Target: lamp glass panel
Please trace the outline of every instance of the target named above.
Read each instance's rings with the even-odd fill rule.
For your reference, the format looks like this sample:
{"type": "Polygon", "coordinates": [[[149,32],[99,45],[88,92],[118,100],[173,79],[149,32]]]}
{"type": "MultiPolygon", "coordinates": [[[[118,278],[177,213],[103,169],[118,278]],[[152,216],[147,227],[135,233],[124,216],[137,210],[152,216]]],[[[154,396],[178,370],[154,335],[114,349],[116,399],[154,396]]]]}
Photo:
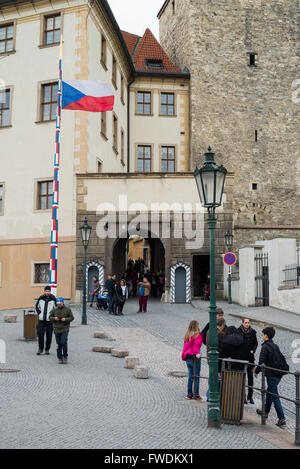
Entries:
{"type": "Polygon", "coordinates": [[[216,171],[216,201],[215,199],[216,204],[221,205],[223,192],[224,182],[225,178],[225,174],[222,172],[218,171],[217,173],[216,171]]]}
{"type": "Polygon", "coordinates": [[[202,185],[200,173],[195,176],[196,184],[198,189],[200,200],[202,205],[204,205],[205,201],[202,185]]]}
{"type": "Polygon", "coordinates": [[[214,171],[207,171],[202,173],[202,177],[204,189],[205,205],[213,205],[215,204],[214,191],[214,171]]]}

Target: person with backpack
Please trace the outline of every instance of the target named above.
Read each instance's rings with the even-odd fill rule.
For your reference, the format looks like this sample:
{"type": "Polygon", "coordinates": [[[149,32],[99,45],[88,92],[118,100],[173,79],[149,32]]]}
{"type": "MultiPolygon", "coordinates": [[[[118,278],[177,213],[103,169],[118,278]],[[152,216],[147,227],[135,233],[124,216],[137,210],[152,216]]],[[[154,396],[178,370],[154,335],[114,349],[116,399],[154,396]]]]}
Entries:
{"type": "Polygon", "coordinates": [[[184,338],[184,343],[182,353],[182,360],[186,361],[186,363],[188,370],[188,386],[186,399],[193,399],[193,382],[194,370],[196,374],[195,383],[195,391],[197,400],[202,400],[199,394],[199,390],[200,378],[199,380],[201,365],[201,357],[200,350],[202,345],[203,339],[202,335],[199,328],[199,322],[193,319],[190,323],[187,331],[184,338]]]}
{"type": "MultiPolygon", "coordinates": [[[[285,358],[276,344],[274,344],[273,339],[275,335],[275,331],[273,327],[267,327],[262,330],[263,342],[259,359],[259,365],[263,364],[267,367],[271,367],[280,371],[275,371],[266,367],[267,391],[265,410],[266,417],[267,419],[273,402],[277,415],[278,419],[276,423],[277,427],[282,427],[286,426],[286,421],[284,413],[278,393],[278,386],[283,375],[290,370],[285,358]]],[[[261,366],[257,366],[254,370],[255,377],[257,377],[261,370],[261,366]]],[[[257,414],[262,416],[262,409],[257,409],[257,414]]]]}

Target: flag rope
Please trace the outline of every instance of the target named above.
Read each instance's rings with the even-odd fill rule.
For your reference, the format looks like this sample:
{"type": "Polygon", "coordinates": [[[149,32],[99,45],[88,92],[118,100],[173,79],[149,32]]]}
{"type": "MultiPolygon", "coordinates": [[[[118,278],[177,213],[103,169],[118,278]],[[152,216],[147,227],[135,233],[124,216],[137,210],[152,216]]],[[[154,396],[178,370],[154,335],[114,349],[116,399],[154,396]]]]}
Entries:
{"type": "Polygon", "coordinates": [[[52,216],[51,224],[50,259],[49,280],[49,284],[51,288],[51,293],[56,296],[57,294],[57,280],[58,258],[58,220],[59,198],[59,180],[60,158],[60,142],[61,120],[62,98],[62,37],[61,35],[60,46],[59,73],[57,96],[56,126],[55,137],[54,171],[53,180],[52,216]]]}

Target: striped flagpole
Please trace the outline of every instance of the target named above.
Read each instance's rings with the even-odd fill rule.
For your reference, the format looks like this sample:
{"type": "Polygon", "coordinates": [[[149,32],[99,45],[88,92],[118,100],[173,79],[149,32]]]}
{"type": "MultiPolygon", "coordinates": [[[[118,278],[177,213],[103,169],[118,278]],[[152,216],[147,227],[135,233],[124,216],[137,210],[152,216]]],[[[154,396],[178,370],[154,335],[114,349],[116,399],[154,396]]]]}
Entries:
{"type": "Polygon", "coordinates": [[[56,123],[55,144],[54,165],[53,188],[52,210],[51,233],[50,259],[49,284],[51,288],[51,293],[56,296],[57,294],[57,279],[58,257],[58,219],[59,197],[59,180],[60,158],[60,142],[61,120],[62,92],[62,46],[63,40],[61,34],[60,41],[59,75],[58,85],[57,102],[56,123]]]}

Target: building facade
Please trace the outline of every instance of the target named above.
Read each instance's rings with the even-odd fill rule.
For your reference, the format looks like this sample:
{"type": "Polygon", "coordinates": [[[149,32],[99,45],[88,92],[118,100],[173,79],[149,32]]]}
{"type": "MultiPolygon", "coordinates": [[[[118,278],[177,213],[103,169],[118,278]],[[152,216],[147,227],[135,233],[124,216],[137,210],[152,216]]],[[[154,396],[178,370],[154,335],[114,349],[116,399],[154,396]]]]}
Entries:
{"type": "Polygon", "coordinates": [[[299,89],[300,67],[300,32],[299,2],[294,0],[270,2],[265,0],[166,0],[158,15],[160,23],[160,42],[176,66],[182,68],[187,67],[191,75],[190,91],[191,141],[191,167],[195,166],[199,161],[208,141],[216,151],[218,162],[222,163],[234,176],[230,197],[232,201],[235,248],[261,240],[282,237],[294,237],[300,240],[300,148],[299,133],[300,111],[299,89]]]}

